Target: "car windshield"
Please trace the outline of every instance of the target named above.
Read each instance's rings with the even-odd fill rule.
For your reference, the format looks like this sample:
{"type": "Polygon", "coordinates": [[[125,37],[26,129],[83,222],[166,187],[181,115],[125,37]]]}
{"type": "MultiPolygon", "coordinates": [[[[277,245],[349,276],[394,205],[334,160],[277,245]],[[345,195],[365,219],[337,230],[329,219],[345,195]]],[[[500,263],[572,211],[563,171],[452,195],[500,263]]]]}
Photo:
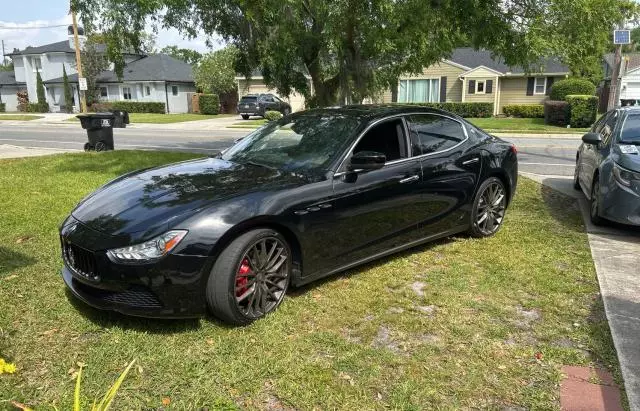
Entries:
{"type": "Polygon", "coordinates": [[[629,115],[625,121],[623,125],[622,131],[620,135],[620,143],[627,144],[640,144],[640,115],[629,115]]]}
{"type": "Polygon", "coordinates": [[[315,113],[301,115],[269,123],[246,137],[233,146],[222,155],[223,159],[234,162],[251,164],[274,168],[286,171],[299,171],[311,169],[326,169],[333,159],[343,151],[344,147],[359,124],[357,118],[338,114],[315,113]]]}

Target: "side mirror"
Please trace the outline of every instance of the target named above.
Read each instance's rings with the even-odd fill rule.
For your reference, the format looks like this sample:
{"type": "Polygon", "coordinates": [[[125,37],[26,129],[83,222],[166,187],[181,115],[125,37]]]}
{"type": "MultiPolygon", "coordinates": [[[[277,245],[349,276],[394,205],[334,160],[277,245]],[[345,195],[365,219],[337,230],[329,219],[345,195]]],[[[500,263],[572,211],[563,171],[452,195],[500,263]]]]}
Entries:
{"type": "Polygon", "coordinates": [[[385,154],[377,152],[371,151],[362,151],[352,155],[349,165],[349,169],[353,171],[358,169],[365,170],[374,170],[382,168],[386,162],[386,158],[385,154]]]}
{"type": "Polygon", "coordinates": [[[597,145],[601,143],[602,141],[601,136],[597,133],[589,132],[585,134],[584,134],[582,138],[582,141],[587,144],[597,145]]]}

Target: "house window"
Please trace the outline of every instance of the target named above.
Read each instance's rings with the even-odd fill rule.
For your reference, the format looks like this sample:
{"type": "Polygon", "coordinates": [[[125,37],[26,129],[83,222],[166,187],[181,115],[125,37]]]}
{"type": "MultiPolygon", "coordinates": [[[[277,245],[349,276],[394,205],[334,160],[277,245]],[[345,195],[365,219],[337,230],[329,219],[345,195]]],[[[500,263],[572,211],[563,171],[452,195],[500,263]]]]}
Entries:
{"type": "Polygon", "coordinates": [[[33,71],[36,72],[40,72],[42,71],[42,67],[41,58],[39,57],[33,57],[32,59],[33,71]]]}
{"type": "Polygon", "coordinates": [[[485,94],[485,81],[476,81],[476,94],[485,94]]]}
{"type": "Polygon", "coordinates": [[[123,99],[126,100],[130,100],[132,99],[131,88],[129,87],[123,87],[122,89],[123,99]]]}
{"type": "Polygon", "coordinates": [[[546,78],[544,77],[537,77],[535,78],[534,89],[534,94],[543,95],[546,93],[546,78]]]}
{"type": "Polygon", "coordinates": [[[174,96],[178,96],[178,86],[172,86],[172,95],[174,96]]]}
{"type": "Polygon", "coordinates": [[[401,80],[399,83],[399,89],[398,102],[408,103],[431,102],[439,102],[440,98],[440,79],[417,79],[415,80],[401,80]]]}
{"type": "Polygon", "coordinates": [[[107,87],[101,86],[100,88],[99,86],[100,93],[100,97],[103,98],[108,98],[108,91],[107,87]]]}
{"type": "Polygon", "coordinates": [[[150,88],[149,86],[145,86],[145,96],[149,96],[150,94],[150,88]]]}

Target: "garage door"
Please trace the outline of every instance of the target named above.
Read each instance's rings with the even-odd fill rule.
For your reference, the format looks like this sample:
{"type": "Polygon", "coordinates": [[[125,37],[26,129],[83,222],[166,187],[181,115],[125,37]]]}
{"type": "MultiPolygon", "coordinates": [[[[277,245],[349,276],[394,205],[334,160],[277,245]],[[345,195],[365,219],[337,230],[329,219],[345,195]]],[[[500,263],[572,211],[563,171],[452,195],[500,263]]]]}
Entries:
{"type": "Polygon", "coordinates": [[[630,82],[626,84],[626,88],[623,89],[620,94],[621,94],[620,98],[625,99],[633,99],[640,100],[640,82],[630,82]]]}
{"type": "Polygon", "coordinates": [[[243,96],[247,94],[254,94],[269,93],[277,96],[291,105],[293,112],[304,110],[305,106],[305,101],[303,96],[294,92],[288,97],[282,96],[273,89],[268,88],[266,85],[259,80],[251,80],[247,82],[246,80],[239,80],[239,95],[243,96]]]}

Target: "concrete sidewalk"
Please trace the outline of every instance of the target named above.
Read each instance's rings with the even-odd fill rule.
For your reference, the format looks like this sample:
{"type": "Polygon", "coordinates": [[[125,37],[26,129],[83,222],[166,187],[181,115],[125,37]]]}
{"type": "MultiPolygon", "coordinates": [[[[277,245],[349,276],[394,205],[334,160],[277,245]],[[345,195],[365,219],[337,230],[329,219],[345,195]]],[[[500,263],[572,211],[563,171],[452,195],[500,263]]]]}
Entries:
{"type": "Polygon", "coordinates": [[[521,174],[577,199],[584,219],[606,313],[614,343],[618,356],[631,411],[640,411],[640,229],[611,224],[600,227],[591,224],[589,216],[589,203],[581,192],[574,190],[572,177],[560,176],[545,176],[527,173],[521,174]]]}
{"type": "Polygon", "coordinates": [[[63,153],[67,152],[82,151],[80,150],[54,149],[35,147],[26,147],[3,144],[0,144],[0,159],[18,158],[39,156],[63,153]]]}

